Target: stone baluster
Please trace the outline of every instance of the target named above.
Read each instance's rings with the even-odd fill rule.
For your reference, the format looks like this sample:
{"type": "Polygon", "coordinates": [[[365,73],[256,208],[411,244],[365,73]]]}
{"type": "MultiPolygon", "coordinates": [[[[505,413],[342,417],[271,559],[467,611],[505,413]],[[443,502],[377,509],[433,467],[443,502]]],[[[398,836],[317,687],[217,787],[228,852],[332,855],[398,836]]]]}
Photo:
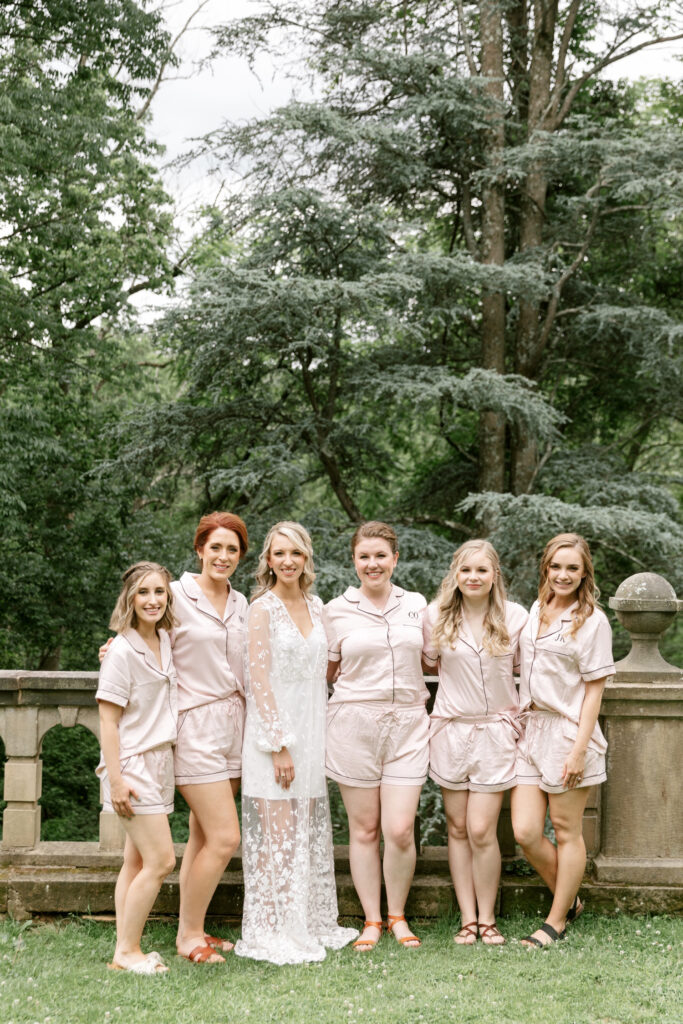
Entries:
{"type": "Polygon", "coordinates": [[[6,849],[32,849],[38,844],[40,836],[40,807],[38,803],[42,792],[42,761],[39,754],[39,728],[38,723],[39,709],[35,707],[2,708],[5,718],[4,736],[7,759],[5,766],[4,799],[7,803],[3,815],[2,847],[6,849]]]}
{"type": "Polygon", "coordinates": [[[683,820],[683,790],[680,777],[683,706],[683,671],[665,661],[658,648],[659,639],[683,605],[666,579],[653,573],[639,573],[624,581],[609,602],[621,623],[631,633],[632,647],[627,657],[618,663],[616,676],[606,687],[603,699],[604,730],[608,742],[607,781],[602,788],[600,853],[595,860],[595,877],[598,882],[630,884],[637,886],[680,887],[683,882],[683,851],[681,847],[681,824],[683,820]]]}

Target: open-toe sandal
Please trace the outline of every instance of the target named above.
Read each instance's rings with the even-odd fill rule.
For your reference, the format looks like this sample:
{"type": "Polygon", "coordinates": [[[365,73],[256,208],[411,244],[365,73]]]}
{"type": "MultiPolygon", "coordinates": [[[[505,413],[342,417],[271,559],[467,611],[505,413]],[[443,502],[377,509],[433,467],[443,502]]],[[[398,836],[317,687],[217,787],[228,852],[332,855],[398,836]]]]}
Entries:
{"type": "Polygon", "coordinates": [[[463,925],[454,937],[454,941],[457,945],[468,946],[475,945],[478,937],[478,923],[474,921],[463,925]],[[472,941],[468,941],[471,936],[472,941]],[[462,938],[462,941],[458,941],[462,938]]]}
{"type": "MultiPolygon", "coordinates": [[[[213,955],[220,955],[218,950],[207,944],[195,946],[189,954],[178,953],[179,956],[190,961],[195,964],[200,963],[207,963],[213,955]]],[[[224,961],[212,961],[212,963],[219,963],[224,961]]]]}
{"type": "Polygon", "coordinates": [[[491,946],[502,946],[507,941],[497,927],[496,923],[486,924],[479,922],[478,927],[480,936],[483,944],[491,946]],[[502,941],[494,941],[499,938],[502,941]]]}
{"type": "Polygon", "coordinates": [[[379,933],[378,937],[375,939],[360,938],[353,943],[353,948],[361,952],[369,952],[375,947],[381,936],[383,926],[383,922],[368,921],[364,921],[363,927],[363,931],[368,928],[373,927],[378,929],[379,933]]]}
{"type": "Polygon", "coordinates": [[[566,923],[572,923],[584,912],[584,905],[580,900],[577,893],[571,906],[567,912],[566,919],[566,923]]]}
{"type": "Polygon", "coordinates": [[[407,948],[419,948],[422,944],[420,939],[416,935],[412,934],[398,938],[395,934],[394,929],[396,924],[403,921],[407,924],[405,915],[397,915],[387,914],[387,930],[393,934],[397,942],[407,948]]]}
{"type": "Polygon", "coordinates": [[[543,942],[532,935],[526,936],[520,940],[523,943],[533,944],[533,946],[543,949],[547,949],[557,942],[566,939],[566,928],[559,933],[546,921],[536,930],[544,933],[550,937],[550,942],[543,942]]]}
{"type": "Polygon", "coordinates": [[[234,944],[230,940],[205,934],[204,938],[206,945],[211,946],[216,952],[223,953],[232,951],[234,948],[234,944]]]}

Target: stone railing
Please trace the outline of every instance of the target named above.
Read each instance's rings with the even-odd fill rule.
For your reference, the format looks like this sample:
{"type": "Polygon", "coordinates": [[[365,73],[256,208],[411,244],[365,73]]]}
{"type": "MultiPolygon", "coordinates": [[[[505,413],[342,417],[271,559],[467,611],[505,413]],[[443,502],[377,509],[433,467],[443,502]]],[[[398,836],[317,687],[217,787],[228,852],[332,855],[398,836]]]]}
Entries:
{"type": "MultiPolygon", "coordinates": [[[[657,644],[682,605],[665,578],[644,572],[625,580],[609,603],[631,636],[632,649],[605,690],[602,708],[603,727],[608,743],[608,782],[590,793],[583,829],[591,866],[591,883],[603,892],[597,903],[634,909],[683,909],[683,792],[678,771],[683,711],[683,671],[663,661],[657,644]]],[[[0,912],[99,909],[113,907],[113,873],[119,866],[124,834],[116,815],[100,813],[99,843],[40,843],[42,774],[41,745],[51,727],[81,725],[99,736],[99,721],[95,699],[97,673],[1,671],[0,676],[0,734],[6,751],[3,832],[0,854],[0,912]],[[77,879],[68,872],[83,869],[77,879]]],[[[427,913],[451,906],[451,894],[444,849],[427,848],[420,859],[418,875],[443,876],[449,903],[436,896],[414,908],[427,913]]],[[[511,859],[515,852],[506,801],[499,830],[503,855],[511,859]]],[[[517,905],[525,886],[534,885],[538,900],[539,882],[503,876],[511,894],[505,905],[517,905]]],[[[173,909],[176,884],[172,879],[162,891],[160,909],[173,909]]],[[[240,891],[220,904],[227,913],[239,912],[240,891]]],[[[338,872],[349,872],[345,851],[338,851],[338,872]]],[[[348,913],[355,906],[349,882],[348,913]]],[[[235,884],[241,890],[241,874],[235,884]]]]}

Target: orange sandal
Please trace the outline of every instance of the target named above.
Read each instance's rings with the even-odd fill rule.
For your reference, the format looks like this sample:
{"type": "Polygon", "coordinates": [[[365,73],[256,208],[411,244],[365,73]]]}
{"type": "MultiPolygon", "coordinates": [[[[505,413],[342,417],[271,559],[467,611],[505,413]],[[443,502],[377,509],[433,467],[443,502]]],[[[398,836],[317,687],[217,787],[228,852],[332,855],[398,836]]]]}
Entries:
{"type": "Polygon", "coordinates": [[[214,950],[220,953],[231,952],[234,948],[234,944],[230,940],[205,934],[204,938],[206,944],[214,948],[214,950]]]}
{"type": "Polygon", "coordinates": [[[364,921],[363,926],[363,931],[370,926],[378,929],[380,934],[376,939],[364,939],[360,938],[353,943],[353,948],[362,951],[370,952],[375,947],[381,936],[383,926],[383,922],[368,921],[364,921]],[[361,950],[360,947],[369,947],[365,950],[361,950]]]}
{"type": "Polygon", "coordinates": [[[475,921],[463,925],[454,937],[454,941],[457,945],[468,946],[475,945],[479,934],[478,923],[475,921]],[[457,941],[462,936],[464,941],[457,941]],[[468,941],[470,936],[472,937],[472,942],[468,941]]]}
{"type": "Polygon", "coordinates": [[[391,932],[396,940],[398,942],[406,948],[418,948],[422,945],[421,941],[416,935],[412,934],[398,938],[393,931],[395,925],[402,921],[407,923],[404,914],[400,915],[387,914],[387,930],[391,932]],[[414,943],[410,946],[406,946],[407,943],[414,943]]]}
{"type": "MultiPolygon", "coordinates": [[[[179,956],[190,961],[195,964],[200,963],[206,963],[213,955],[220,955],[218,950],[207,944],[197,946],[188,954],[178,953],[179,956]]],[[[220,963],[225,961],[222,959],[219,961],[212,961],[212,963],[220,963]]]]}

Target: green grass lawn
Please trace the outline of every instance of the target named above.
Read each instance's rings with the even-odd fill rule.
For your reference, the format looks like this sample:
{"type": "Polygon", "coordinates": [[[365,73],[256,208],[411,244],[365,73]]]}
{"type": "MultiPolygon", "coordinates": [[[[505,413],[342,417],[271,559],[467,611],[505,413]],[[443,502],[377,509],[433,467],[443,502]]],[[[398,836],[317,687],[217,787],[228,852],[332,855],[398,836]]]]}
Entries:
{"type": "MultiPolygon", "coordinates": [[[[598,917],[585,913],[566,941],[547,951],[527,951],[514,939],[501,949],[456,947],[451,939],[457,923],[444,920],[419,926],[424,946],[419,950],[403,950],[386,934],[372,954],[358,954],[349,949],[329,954],[323,964],[279,968],[230,956],[225,965],[193,965],[174,956],[174,923],[154,922],[146,930],[144,949],[159,949],[172,970],[164,977],[148,978],[107,971],[106,964],[113,950],[113,925],[72,918],[25,925],[0,920],[0,1021],[4,1024],[240,1024],[247,1022],[358,1024],[399,1024],[403,1022],[503,1024],[679,1024],[683,1019],[682,978],[683,920],[660,917],[598,917]]],[[[541,919],[518,916],[501,920],[501,930],[509,937],[523,935],[541,919]]]]}

